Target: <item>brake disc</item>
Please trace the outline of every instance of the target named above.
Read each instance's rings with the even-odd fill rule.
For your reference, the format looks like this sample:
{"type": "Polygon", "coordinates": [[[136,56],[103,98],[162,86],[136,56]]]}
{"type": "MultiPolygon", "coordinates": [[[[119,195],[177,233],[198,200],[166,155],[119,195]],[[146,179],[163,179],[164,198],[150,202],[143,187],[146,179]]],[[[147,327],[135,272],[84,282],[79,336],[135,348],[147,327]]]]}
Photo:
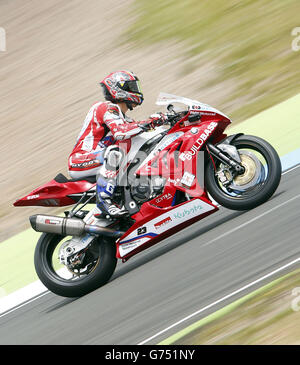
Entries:
{"type": "Polygon", "coordinates": [[[265,172],[264,167],[261,162],[256,156],[256,155],[248,151],[241,150],[239,152],[241,160],[241,164],[245,169],[244,173],[237,176],[233,178],[233,182],[228,186],[232,190],[240,192],[244,192],[250,189],[259,184],[263,181],[265,176],[265,172]]]}

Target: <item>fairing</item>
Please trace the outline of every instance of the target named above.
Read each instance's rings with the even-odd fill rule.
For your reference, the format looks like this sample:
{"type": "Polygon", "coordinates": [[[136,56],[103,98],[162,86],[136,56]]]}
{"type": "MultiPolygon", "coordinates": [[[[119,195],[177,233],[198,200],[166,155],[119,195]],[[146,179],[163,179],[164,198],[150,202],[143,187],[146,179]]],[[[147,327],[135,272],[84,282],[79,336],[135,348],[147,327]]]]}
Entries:
{"type": "Polygon", "coordinates": [[[76,198],[70,197],[74,194],[79,194],[87,191],[95,186],[96,184],[84,180],[80,181],[76,181],[58,182],[54,179],[49,182],[37,188],[27,195],[17,200],[14,204],[14,206],[44,206],[48,207],[63,206],[71,205],[76,202],[76,198]]]}
{"type": "Polygon", "coordinates": [[[207,104],[202,103],[196,100],[191,99],[162,92],[158,95],[156,102],[157,105],[167,105],[171,104],[174,105],[176,113],[181,111],[186,110],[186,107],[183,107],[183,105],[188,106],[189,110],[195,110],[199,112],[208,112],[217,114],[227,119],[228,120],[230,120],[229,117],[224,114],[215,108],[214,108],[207,104]]]}

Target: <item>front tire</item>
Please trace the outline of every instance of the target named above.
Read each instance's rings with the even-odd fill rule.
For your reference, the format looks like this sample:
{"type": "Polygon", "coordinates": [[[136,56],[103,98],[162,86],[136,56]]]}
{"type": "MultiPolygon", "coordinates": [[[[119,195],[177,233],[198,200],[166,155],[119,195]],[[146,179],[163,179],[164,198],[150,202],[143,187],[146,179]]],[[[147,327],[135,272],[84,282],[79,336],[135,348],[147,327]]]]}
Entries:
{"type": "MultiPolygon", "coordinates": [[[[242,211],[243,210],[250,210],[267,201],[275,192],[280,182],[282,169],[280,159],[274,148],[266,141],[259,137],[247,135],[241,135],[232,141],[231,144],[235,146],[238,151],[244,149],[251,150],[261,155],[265,162],[263,163],[267,176],[260,186],[244,194],[232,194],[223,187],[218,178],[211,160],[207,164],[205,172],[205,183],[208,191],[215,201],[216,201],[221,205],[229,209],[242,211]]],[[[216,161],[216,168],[220,167],[220,163],[216,161]]]]}
{"type": "Polygon", "coordinates": [[[41,281],[50,291],[58,295],[66,297],[80,297],[100,287],[108,282],[114,271],[117,263],[115,243],[101,238],[96,239],[96,241],[93,247],[94,263],[93,269],[87,274],[77,278],[75,280],[63,278],[59,275],[54,267],[53,260],[54,251],[64,238],[63,236],[47,233],[43,233],[40,238],[35,249],[34,260],[35,269],[38,276],[41,281]]]}

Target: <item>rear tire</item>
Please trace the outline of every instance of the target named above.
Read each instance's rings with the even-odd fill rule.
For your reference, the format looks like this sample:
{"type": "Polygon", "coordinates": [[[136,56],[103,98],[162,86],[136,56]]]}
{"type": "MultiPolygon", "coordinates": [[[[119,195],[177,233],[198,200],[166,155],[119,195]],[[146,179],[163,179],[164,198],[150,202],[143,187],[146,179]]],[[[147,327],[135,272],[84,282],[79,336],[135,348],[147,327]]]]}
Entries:
{"type": "Polygon", "coordinates": [[[221,205],[229,209],[242,211],[243,210],[250,210],[267,201],[275,192],[281,180],[281,173],[282,171],[280,158],[275,150],[267,141],[255,136],[245,135],[241,135],[231,142],[237,149],[248,148],[252,149],[262,154],[266,161],[268,168],[268,175],[261,189],[254,196],[234,197],[226,194],[219,184],[218,179],[216,176],[213,164],[210,159],[206,167],[205,176],[205,183],[208,191],[215,201],[216,201],[221,205]]]}
{"type": "Polygon", "coordinates": [[[47,233],[43,233],[40,238],[35,249],[34,262],[36,272],[39,278],[46,287],[52,292],[58,295],[66,297],[80,297],[102,286],[108,282],[114,271],[117,263],[115,243],[101,238],[98,239],[99,244],[96,246],[97,254],[99,253],[99,258],[95,266],[91,272],[85,276],[81,277],[76,280],[65,279],[57,274],[53,267],[52,260],[52,256],[55,249],[64,237],[59,235],[47,233]]]}

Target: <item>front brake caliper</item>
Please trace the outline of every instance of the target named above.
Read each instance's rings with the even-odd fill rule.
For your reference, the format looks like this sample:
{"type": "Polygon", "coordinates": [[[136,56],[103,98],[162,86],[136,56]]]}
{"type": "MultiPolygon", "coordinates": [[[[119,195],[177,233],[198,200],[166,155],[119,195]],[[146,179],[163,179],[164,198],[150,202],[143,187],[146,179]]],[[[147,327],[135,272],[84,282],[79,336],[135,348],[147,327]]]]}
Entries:
{"type": "Polygon", "coordinates": [[[219,180],[224,187],[225,187],[231,184],[233,180],[233,176],[230,170],[224,166],[221,165],[220,169],[216,172],[216,174],[219,180]]]}

